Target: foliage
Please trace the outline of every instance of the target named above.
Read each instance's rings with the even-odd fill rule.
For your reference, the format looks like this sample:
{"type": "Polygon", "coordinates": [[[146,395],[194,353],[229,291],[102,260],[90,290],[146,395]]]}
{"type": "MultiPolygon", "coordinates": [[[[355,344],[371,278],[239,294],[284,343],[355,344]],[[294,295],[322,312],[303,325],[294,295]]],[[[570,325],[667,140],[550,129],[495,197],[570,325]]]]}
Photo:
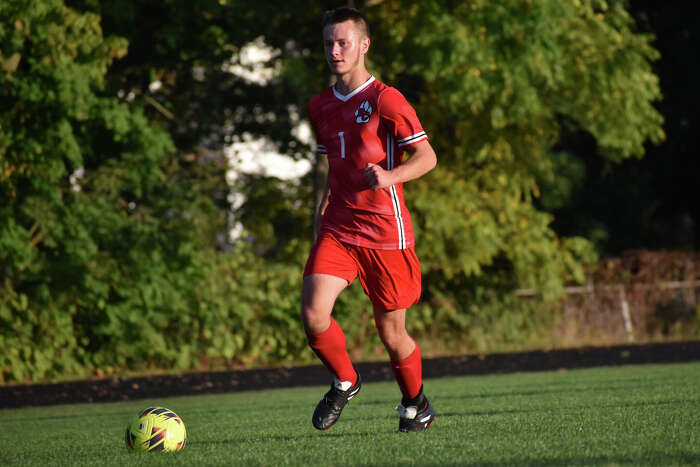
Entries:
{"type": "Polygon", "coordinates": [[[311,355],[306,346],[305,336],[299,316],[298,296],[301,284],[301,270],[295,265],[268,262],[253,252],[249,246],[243,243],[236,248],[235,254],[230,256],[216,255],[211,258],[214,266],[206,280],[199,284],[201,292],[197,298],[196,308],[190,311],[193,322],[182,331],[180,342],[187,342],[189,349],[184,349],[191,361],[180,361],[180,367],[235,365],[251,366],[303,360],[304,351],[311,355]]]}
{"type": "MultiPolygon", "coordinates": [[[[222,0],[139,2],[120,0],[67,0],[76,9],[93,11],[101,16],[104,31],[129,39],[129,54],[112,67],[106,79],[111,92],[121,91],[140,105],[151,120],[168,130],[179,149],[186,151],[201,146],[205,140],[208,148],[218,149],[247,135],[263,135],[284,153],[299,159],[308,149],[290,133],[305,105],[305,93],[299,93],[297,86],[309,87],[309,92],[324,81],[322,72],[309,82],[310,73],[291,63],[282,63],[282,55],[302,55],[304,51],[289,40],[307,31],[300,31],[302,22],[312,18],[314,33],[323,10],[319,5],[302,11],[287,2],[242,0],[230,1],[222,0]],[[269,57],[262,58],[260,63],[246,59],[245,48],[252,43],[273,48],[269,57]],[[294,88],[279,78],[282,67],[295,69],[294,88]],[[265,66],[273,71],[267,79],[256,78],[253,72],[265,66]]],[[[317,62],[316,71],[322,71],[322,62],[317,62]]]]}
{"type": "Polygon", "coordinates": [[[650,43],[652,37],[634,32],[633,21],[620,2],[586,1],[522,1],[504,3],[480,1],[466,3],[424,2],[407,7],[400,1],[382,1],[373,13],[378,22],[396,27],[381,29],[372,51],[389,60],[381,64],[382,75],[402,88],[402,82],[417,97],[419,113],[439,153],[439,168],[432,177],[412,184],[421,230],[421,256],[431,268],[442,268],[448,277],[454,274],[477,274],[500,257],[510,264],[518,286],[538,289],[545,297],[557,297],[565,280],[583,280],[582,266],[595,258],[590,243],[581,238],[559,238],[550,227],[552,217],[534,208],[534,200],[540,196],[540,186],[552,186],[557,179],[572,180],[559,143],[563,129],[576,128],[593,135],[603,157],[615,161],[643,154],[645,141],[662,140],[661,117],[651,103],[660,97],[658,81],[649,64],[659,56],[650,43]]]}
{"type": "MultiPolygon", "coordinates": [[[[42,379],[157,367],[188,368],[266,364],[312,360],[297,314],[302,265],[310,245],[312,174],[295,184],[259,176],[237,177],[247,202],[232,213],[227,197],[225,144],[264,135],[271,145],[293,158],[314,157],[294,128],[302,121],[305,102],[329,82],[320,45],[319,17],[335,2],[317,2],[303,10],[287,2],[221,1],[144,3],[122,0],[19,0],[0,4],[0,277],[0,345],[0,380],[42,379]],[[264,81],[245,74],[260,65],[245,60],[247,44],[270,45],[269,56],[260,63],[274,70],[264,81]],[[222,241],[231,215],[245,224],[245,241],[233,246],[222,241]]],[[[416,107],[438,153],[439,169],[407,186],[424,274],[424,301],[412,311],[411,332],[417,337],[458,340],[471,350],[525,347],[540,343],[557,318],[551,308],[515,302],[513,289],[531,287],[546,301],[559,297],[566,282],[584,280],[584,267],[596,258],[590,240],[556,235],[548,211],[565,204],[581,177],[581,165],[567,143],[569,135],[583,133],[593,139],[603,160],[615,163],[642,154],[645,142],[662,139],[661,117],[651,104],[661,95],[649,63],[658,57],[648,35],[638,33],[622,2],[540,0],[449,2],[368,1],[365,10],[374,26],[370,62],[374,74],[402,90],[416,107]]],[[[369,304],[356,284],[340,297],[337,312],[358,355],[367,356],[377,348],[369,304]]]]}
{"type": "Polygon", "coordinates": [[[662,57],[652,65],[661,83],[663,98],[654,105],[664,116],[665,141],[657,145],[645,144],[645,157],[641,160],[632,159],[619,164],[613,164],[597,156],[595,142],[587,135],[580,133],[565,134],[566,146],[575,152],[582,170],[571,188],[570,197],[560,206],[546,208],[556,216],[552,226],[562,235],[579,234],[595,242],[597,248],[602,256],[617,256],[629,249],[670,250],[697,251],[700,246],[700,205],[692,196],[688,196],[688,188],[694,186],[700,164],[698,141],[693,132],[699,125],[696,104],[700,99],[696,83],[700,77],[700,63],[687,58],[688,51],[697,50],[700,45],[700,17],[697,13],[697,4],[688,3],[669,10],[662,2],[645,1],[627,2],[630,13],[634,15],[637,30],[655,35],[654,46],[662,57]]]}
{"type": "MultiPolygon", "coordinates": [[[[398,0],[371,3],[364,8],[374,26],[370,59],[372,71],[406,93],[415,104],[439,154],[440,168],[425,180],[416,182],[407,190],[421,231],[428,240],[419,242],[420,257],[447,274],[479,274],[499,257],[508,260],[521,287],[535,287],[549,299],[560,294],[564,281],[582,281],[583,265],[596,259],[590,243],[580,238],[559,238],[550,227],[553,218],[535,208],[537,197],[556,206],[564,202],[581,176],[567,147],[561,147],[562,137],[573,131],[589,132],[596,140],[604,157],[616,162],[643,153],[643,142],[662,139],[661,118],[651,103],[660,96],[657,79],[648,64],[659,56],[651,46],[651,36],[635,33],[633,20],[619,1],[558,2],[553,0],[521,1],[500,5],[485,1],[455,4],[434,1],[409,4],[398,0]],[[446,215],[457,212],[467,216],[446,215]]],[[[310,157],[291,130],[308,98],[324,86],[325,68],[319,37],[318,21],[324,8],[338,6],[329,2],[300,11],[277,1],[255,6],[246,2],[199,2],[195,5],[169,1],[157,6],[109,0],[74,3],[100,12],[109,31],[129,37],[133,51],[109,73],[111,85],[129,89],[138,100],[147,95],[161,103],[173,115],[187,115],[187,122],[197,122],[195,129],[185,129],[180,117],[171,122],[143,100],[147,114],[170,129],[180,147],[189,147],[206,137],[209,144],[220,145],[249,133],[264,135],[293,157],[310,157]],[[260,36],[274,51],[265,65],[279,71],[269,82],[257,83],[242,75],[220,72],[227,66],[248,67],[241,51],[260,36]],[[162,84],[157,90],[148,87],[155,78],[162,84]]],[[[266,245],[283,244],[296,236],[274,221],[279,207],[258,210],[260,198],[250,197],[251,204],[240,212],[249,230],[266,245]]]]}
{"type": "Polygon", "coordinates": [[[19,379],[49,377],[61,374],[81,374],[93,366],[128,365],[135,361],[172,360],[178,351],[162,336],[178,324],[174,317],[191,307],[193,282],[202,274],[203,253],[213,245],[212,236],[223,228],[206,183],[208,167],[198,166],[190,171],[205,179],[193,184],[194,175],[184,179],[178,166],[191,163],[177,157],[168,134],[149,123],[141,111],[104,94],[104,78],[108,65],[127,51],[125,39],[102,36],[98,16],[69,9],[59,1],[3,3],[0,8],[2,57],[20,57],[1,74],[3,111],[0,117],[1,146],[0,269],[3,282],[0,297],[0,334],[3,350],[0,365],[1,378],[19,379]]]}
{"type": "Polygon", "coordinates": [[[309,176],[303,177],[301,181],[288,181],[257,174],[243,174],[231,187],[246,200],[238,209],[232,209],[235,219],[245,226],[245,241],[252,244],[256,252],[272,262],[293,262],[300,265],[306,258],[307,248],[303,248],[310,238],[312,216],[309,216],[311,195],[309,176]]]}

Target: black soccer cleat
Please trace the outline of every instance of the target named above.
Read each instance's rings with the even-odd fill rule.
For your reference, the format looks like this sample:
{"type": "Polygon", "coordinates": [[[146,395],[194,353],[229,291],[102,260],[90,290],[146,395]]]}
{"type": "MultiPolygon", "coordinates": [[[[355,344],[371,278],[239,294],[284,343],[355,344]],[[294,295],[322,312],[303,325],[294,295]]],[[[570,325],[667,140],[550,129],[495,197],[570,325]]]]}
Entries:
{"type": "Polygon", "coordinates": [[[356,385],[343,390],[340,382],[336,377],[330,389],[318,403],[313,415],[312,420],[314,427],[320,430],[328,430],[337,422],[343,409],[349,400],[355,396],[360,391],[361,385],[360,376],[358,372],[356,385]]]}
{"type": "Polygon", "coordinates": [[[432,423],[436,417],[435,412],[430,403],[423,393],[422,387],[419,394],[415,399],[408,401],[402,399],[402,405],[397,406],[396,408],[400,415],[399,422],[399,432],[424,431],[431,427],[432,423]]]}

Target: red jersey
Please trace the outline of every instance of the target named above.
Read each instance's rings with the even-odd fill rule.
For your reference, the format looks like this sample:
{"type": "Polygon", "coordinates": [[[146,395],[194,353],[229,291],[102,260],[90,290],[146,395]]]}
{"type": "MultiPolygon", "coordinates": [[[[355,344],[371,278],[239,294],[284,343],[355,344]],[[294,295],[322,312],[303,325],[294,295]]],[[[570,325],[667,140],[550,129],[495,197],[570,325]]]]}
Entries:
{"type": "Polygon", "coordinates": [[[414,110],[399,91],[371,77],[367,82],[346,95],[339,94],[332,86],[311,99],[308,105],[308,114],[317,139],[318,152],[328,156],[330,193],[329,202],[322,218],[321,231],[330,231],[342,242],[358,246],[377,249],[403,249],[413,246],[414,238],[410,215],[405,205],[402,184],[396,184],[380,190],[372,190],[362,174],[368,163],[376,164],[389,171],[401,164],[405,147],[428,139],[414,110]]]}

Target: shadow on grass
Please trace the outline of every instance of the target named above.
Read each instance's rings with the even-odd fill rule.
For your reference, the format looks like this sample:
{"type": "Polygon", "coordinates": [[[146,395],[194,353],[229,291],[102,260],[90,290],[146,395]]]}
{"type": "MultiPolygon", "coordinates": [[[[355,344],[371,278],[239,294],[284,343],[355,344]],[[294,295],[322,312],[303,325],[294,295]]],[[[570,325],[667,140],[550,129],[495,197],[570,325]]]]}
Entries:
{"type": "Polygon", "coordinates": [[[612,455],[608,456],[602,455],[589,457],[557,456],[537,458],[515,459],[511,458],[507,459],[500,459],[496,461],[479,461],[471,463],[467,462],[459,465],[468,466],[499,466],[507,465],[530,466],[574,466],[607,465],[664,466],[673,465],[700,465],[700,453],[686,450],[681,452],[676,453],[672,456],[660,451],[653,451],[647,452],[634,456],[620,456],[612,455]]]}
{"type": "Polygon", "coordinates": [[[459,417],[468,417],[491,416],[501,415],[520,414],[548,411],[547,409],[510,409],[506,410],[475,411],[455,412],[438,412],[437,417],[438,419],[442,418],[459,417]]]}
{"type": "Polygon", "coordinates": [[[700,399],[677,399],[673,400],[646,401],[634,402],[625,402],[617,404],[607,404],[594,407],[602,409],[619,408],[649,408],[659,406],[667,406],[676,405],[680,406],[695,405],[700,405],[700,399]]]}
{"type": "MultiPolygon", "coordinates": [[[[364,440],[376,436],[378,432],[376,430],[363,432],[334,432],[328,430],[305,434],[285,435],[268,435],[258,438],[232,439],[214,440],[188,441],[188,446],[198,445],[201,446],[213,446],[245,443],[253,441],[260,442],[296,442],[300,440],[309,439],[321,440],[329,438],[356,438],[364,440]]],[[[386,430],[386,432],[398,432],[395,430],[386,430]]]]}
{"type": "Polygon", "coordinates": [[[641,384],[629,382],[631,384],[607,385],[587,385],[583,387],[570,385],[560,388],[549,388],[515,391],[484,392],[476,394],[466,394],[451,396],[441,396],[435,400],[459,400],[484,399],[498,397],[518,397],[539,396],[545,394],[580,394],[585,392],[620,391],[628,390],[631,388],[638,390],[656,388],[661,388],[661,385],[653,383],[641,384]]]}
{"type": "MultiPolygon", "coordinates": [[[[45,422],[55,420],[61,421],[87,419],[93,419],[98,415],[94,413],[87,413],[85,414],[75,414],[53,415],[44,415],[36,414],[39,416],[24,415],[19,418],[10,418],[2,420],[3,425],[15,422],[23,423],[30,422],[45,422]]],[[[112,417],[116,419],[123,418],[125,425],[131,417],[136,415],[136,413],[126,412],[121,412],[119,413],[107,413],[99,414],[100,417],[105,417],[107,418],[112,417]]]]}
{"type": "MultiPolygon", "coordinates": [[[[515,409],[493,410],[481,411],[467,410],[463,412],[438,412],[438,418],[465,417],[472,417],[508,415],[533,413],[542,412],[552,413],[564,410],[578,409],[581,407],[559,407],[555,409],[543,407],[544,408],[524,409],[515,409]]],[[[599,410],[633,408],[653,408],[659,406],[671,406],[676,405],[680,407],[700,404],[700,400],[689,399],[687,400],[682,400],[646,402],[611,404],[589,407],[599,410]]]]}

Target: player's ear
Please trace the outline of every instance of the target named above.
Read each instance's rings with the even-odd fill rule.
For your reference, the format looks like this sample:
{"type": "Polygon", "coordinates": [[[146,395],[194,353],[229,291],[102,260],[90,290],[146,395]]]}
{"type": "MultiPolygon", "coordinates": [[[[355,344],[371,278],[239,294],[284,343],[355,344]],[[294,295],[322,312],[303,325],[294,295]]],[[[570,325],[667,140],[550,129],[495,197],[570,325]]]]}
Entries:
{"type": "Polygon", "coordinates": [[[361,53],[366,54],[368,51],[370,44],[370,38],[365,36],[365,37],[362,38],[361,43],[361,53]]]}

